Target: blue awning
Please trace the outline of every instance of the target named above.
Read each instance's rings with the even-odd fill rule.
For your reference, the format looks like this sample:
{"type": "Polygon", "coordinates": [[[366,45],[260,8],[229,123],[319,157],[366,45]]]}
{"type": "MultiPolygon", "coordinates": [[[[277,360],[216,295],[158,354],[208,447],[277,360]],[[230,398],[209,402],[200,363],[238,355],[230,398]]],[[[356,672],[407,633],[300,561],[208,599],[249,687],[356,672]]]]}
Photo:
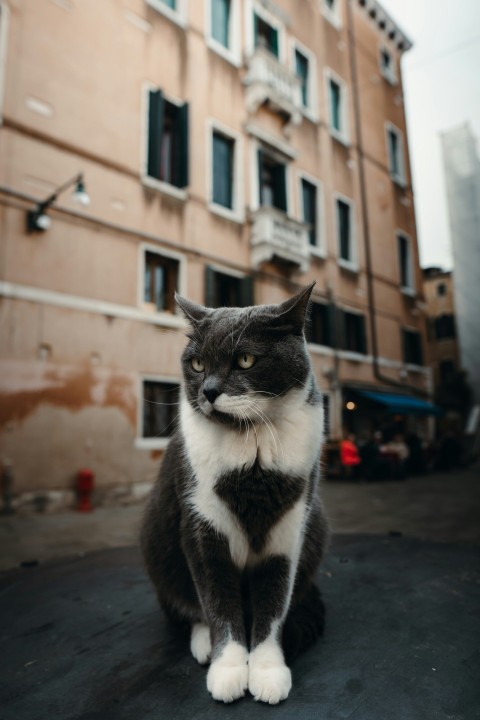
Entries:
{"type": "Polygon", "coordinates": [[[370,391],[364,390],[354,390],[360,395],[366,398],[382,405],[391,413],[422,415],[440,415],[443,411],[436,405],[414,396],[370,391]]]}

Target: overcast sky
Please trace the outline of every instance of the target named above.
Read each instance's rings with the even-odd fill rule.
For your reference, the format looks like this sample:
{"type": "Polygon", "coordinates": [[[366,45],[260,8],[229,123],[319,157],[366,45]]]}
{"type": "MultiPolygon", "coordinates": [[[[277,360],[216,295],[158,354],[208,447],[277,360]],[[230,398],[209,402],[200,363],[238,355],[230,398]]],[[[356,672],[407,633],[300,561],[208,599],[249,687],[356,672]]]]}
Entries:
{"type": "Polygon", "coordinates": [[[402,62],[411,159],[413,170],[417,224],[422,265],[440,265],[448,269],[452,268],[452,259],[444,177],[439,133],[468,121],[480,141],[480,0],[380,0],[382,5],[414,43],[414,47],[403,56],[402,62]]]}

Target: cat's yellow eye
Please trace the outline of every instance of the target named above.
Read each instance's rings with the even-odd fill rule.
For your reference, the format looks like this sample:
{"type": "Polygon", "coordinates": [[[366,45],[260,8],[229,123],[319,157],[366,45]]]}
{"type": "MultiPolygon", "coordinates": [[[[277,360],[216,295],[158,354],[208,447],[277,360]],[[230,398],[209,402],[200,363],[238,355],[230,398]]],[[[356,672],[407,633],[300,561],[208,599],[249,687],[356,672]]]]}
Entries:
{"type": "Polygon", "coordinates": [[[255,364],[256,358],[255,356],[247,353],[242,353],[237,356],[237,363],[240,368],[245,369],[249,369],[255,364]]]}
{"type": "Polygon", "coordinates": [[[199,373],[204,371],[205,367],[204,363],[198,358],[194,357],[191,361],[192,368],[197,372],[199,373]]]}

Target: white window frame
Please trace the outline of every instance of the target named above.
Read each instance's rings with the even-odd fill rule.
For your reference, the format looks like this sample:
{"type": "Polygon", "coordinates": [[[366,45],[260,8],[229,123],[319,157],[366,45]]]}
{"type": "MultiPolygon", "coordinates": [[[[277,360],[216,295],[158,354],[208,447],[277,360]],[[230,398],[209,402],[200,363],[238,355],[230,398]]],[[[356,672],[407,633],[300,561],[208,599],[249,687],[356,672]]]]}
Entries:
{"type": "Polygon", "coordinates": [[[143,386],[144,382],[156,382],[170,384],[176,384],[181,385],[181,380],[178,376],[172,377],[161,375],[142,374],[138,377],[137,386],[138,399],[137,408],[137,415],[136,436],[134,442],[134,447],[138,449],[152,450],[153,449],[165,449],[171,440],[171,436],[167,437],[161,437],[149,438],[143,437],[143,405],[144,399],[143,386]]]}
{"type": "MultiPolygon", "coordinates": [[[[158,85],[148,81],[143,84],[142,92],[141,113],[141,182],[145,186],[158,191],[175,199],[183,202],[187,200],[189,191],[185,188],[181,188],[148,175],[148,153],[149,131],[149,96],[151,91],[159,90],[158,85]]],[[[183,106],[186,102],[165,93],[161,90],[166,101],[179,107],[183,106]]]]}
{"type": "Polygon", "coordinates": [[[411,296],[415,296],[416,294],[415,269],[413,251],[413,244],[412,237],[402,230],[397,229],[395,233],[396,238],[397,250],[398,276],[399,277],[400,289],[403,294],[411,296]],[[407,242],[408,249],[407,268],[407,272],[409,284],[405,286],[401,284],[401,275],[400,256],[399,249],[400,237],[404,238],[407,242]]]}
{"type": "Polygon", "coordinates": [[[403,188],[406,187],[406,176],[405,153],[405,148],[403,132],[399,128],[389,121],[385,122],[385,138],[389,173],[392,180],[398,185],[403,188]],[[392,166],[390,150],[389,133],[393,133],[397,136],[398,144],[399,160],[398,164],[400,169],[398,174],[394,174],[392,170],[392,166]]]}
{"type": "Polygon", "coordinates": [[[228,48],[225,47],[214,38],[211,32],[212,0],[205,0],[205,34],[207,46],[216,53],[236,67],[241,67],[241,21],[240,0],[230,0],[229,37],[228,44],[228,48]]]}
{"type": "Polygon", "coordinates": [[[335,0],[335,6],[333,10],[329,8],[325,0],[319,0],[321,5],[321,9],[323,16],[327,19],[329,23],[337,29],[341,29],[343,24],[342,11],[342,4],[341,0],[335,0]]]}
{"type": "Polygon", "coordinates": [[[336,241],[337,261],[339,266],[352,272],[359,272],[358,256],[357,233],[355,211],[355,202],[350,198],[340,193],[333,193],[335,231],[336,241]],[[351,260],[346,260],[341,257],[341,251],[340,242],[338,208],[337,201],[340,200],[350,207],[350,240],[351,260]]]}
{"type": "Polygon", "coordinates": [[[304,222],[303,194],[302,191],[302,180],[305,180],[315,186],[317,191],[317,241],[315,246],[309,245],[311,254],[323,259],[326,257],[326,248],[325,211],[325,207],[323,185],[318,179],[303,171],[297,171],[298,204],[300,221],[304,222]]]}
{"type": "MultiPolygon", "coordinates": [[[[250,185],[251,189],[250,210],[253,212],[264,207],[260,203],[260,187],[258,173],[258,150],[261,149],[271,156],[277,161],[285,165],[286,201],[287,209],[285,215],[291,219],[293,191],[292,190],[292,177],[291,166],[292,156],[286,154],[279,148],[274,145],[262,140],[256,138],[252,138],[250,152],[250,185]]],[[[271,207],[272,211],[284,212],[274,207],[271,207]]]]}
{"type": "Polygon", "coordinates": [[[257,0],[245,0],[244,4],[245,10],[245,50],[247,57],[251,57],[255,52],[255,43],[254,12],[278,32],[278,44],[279,54],[277,60],[284,65],[286,61],[286,47],[285,26],[283,22],[272,13],[257,0]]]}
{"type": "Polygon", "coordinates": [[[0,9],[1,13],[0,18],[0,128],[3,123],[3,112],[6,81],[7,55],[7,46],[9,17],[9,6],[2,0],[0,0],[0,9]]]}
{"type": "Polygon", "coordinates": [[[187,24],[187,4],[188,0],[177,0],[177,9],[173,10],[166,5],[162,0],[146,0],[147,5],[148,5],[155,10],[180,27],[185,28],[187,24]]]}
{"type": "Polygon", "coordinates": [[[297,50],[307,58],[308,64],[308,89],[309,103],[307,107],[301,104],[300,109],[303,115],[313,122],[318,123],[319,119],[318,87],[317,76],[317,63],[315,54],[304,45],[296,39],[291,39],[291,59],[293,72],[296,73],[296,57],[295,52],[297,50]]]}
{"type": "Polygon", "coordinates": [[[207,203],[210,211],[222,217],[238,223],[243,223],[245,219],[245,212],[243,192],[244,183],[243,162],[243,138],[240,133],[212,118],[207,118],[207,127],[206,146],[207,152],[206,175],[207,203]],[[213,136],[214,130],[234,141],[233,165],[233,186],[232,190],[233,208],[230,209],[218,204],[213,201],[213,136]]]}
{"type": "Polygon", "coordinates": [[[393,86],[397,84],[398,80],[396,70],[396,59],[395,54],[384,44],[380,44],[378,52],[379,67],[380,73],[383,77],[389,84],[393,86]],[[383,67],[382,60],[382,53],[386,53],[390,56],[391,60],[390,71],[388,71],[383,67]]]}
{"type": "Polygon", "coordinates": [[[349,96],[347,83],[336,73],[330,68],[326,68],[324,72],[325,74],[326,104],[328,111],[328,123],[330,135],[341,143],[346,146],[350,146],[350,129],[349,106],[349,96]],[[340,114],[342,127],[340,131],[333,127],[333,123],[331,99],[330,84],[332,80],[340,87],[340,100],[341,110],[340,114]]]}
{"type": "Polygon", "coordinates": [[[182,317],[176,307],[172,313],[151,308],[144,300],[145,282],[146,256],[147,252],[169,259],[174,260],[178,262],[178,291],[180,295],[187,295],[186,287],[187,269],[186,265],[187,261],[185,256],[174,251],[166,250],[159,246],[151,243],[141,242],[138,247],[138,259],[137,266],[138,270],[137,283],[137,305],[143,312],[150,313],[159,318],[166,317],[170,318],[175,316],[182,317]]]}

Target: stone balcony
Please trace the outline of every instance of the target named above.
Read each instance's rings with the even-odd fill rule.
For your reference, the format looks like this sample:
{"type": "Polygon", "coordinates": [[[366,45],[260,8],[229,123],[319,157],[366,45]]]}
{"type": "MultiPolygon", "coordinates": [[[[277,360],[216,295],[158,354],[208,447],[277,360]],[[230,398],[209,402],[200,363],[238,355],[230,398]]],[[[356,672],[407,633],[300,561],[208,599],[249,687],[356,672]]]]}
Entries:
{"type": "Polygon", "coordinates": [[[252,261],[255,268],[266,262],[276,262],[304,272],[308,270],[310,263],[310,248],[307,225],[289,217],[284,213],[272,207],[261,207],[252,213],[252,231],[251,235],[252,261]]]}
{"type": "Polygon", "coordinates": [[[247,88],[246,95],[247,111],[253,115],[262,104],[267,103],[272,109],[285,117],[289,123],[297,125],[301,123],[302,116],[301,111],[301,83],[297,75],[288,67],[283,64],[265,48],[257,48],[247,62],[247,74],[243,82],[247,88]]]}

